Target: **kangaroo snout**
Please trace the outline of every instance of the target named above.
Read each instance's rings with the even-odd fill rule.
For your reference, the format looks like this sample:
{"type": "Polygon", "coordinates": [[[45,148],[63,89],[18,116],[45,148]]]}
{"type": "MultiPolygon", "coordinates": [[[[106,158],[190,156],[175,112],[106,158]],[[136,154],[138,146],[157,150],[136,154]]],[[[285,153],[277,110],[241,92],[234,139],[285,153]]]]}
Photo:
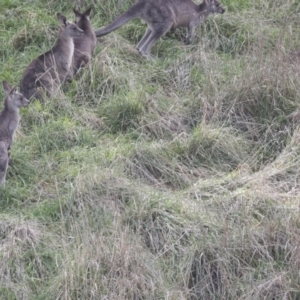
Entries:
{"type": "Polygon", "coordinates": [[[217,11],[219,14],[223,14],[225,11],[225,9],[223,7],[219,6],[217,11]]]}
{"type": "Polygon", "coordinates": [[[30,102],[30,100],[29,100],[25,97],[23,95],[22,103],[24,103],[24,107],[28,106],[30,102]]]}
{"type": "Polygon", "coordinates": [[[223,14],[225,11],[225,9],[224,9],[219,1],[215,0],[214,2],[216,6],[216,8],[215,12],[221,14],[223,14]]]}
{"type": "Polygon", "coordinates": [[[77,30],[78,34],[77,36],[79,36],[83,35],[84,31],[82,29],[78,28],[77,30]]]}
{"type": "Polygon", "coordinates": [[[83,30],[80,28],[75,24],[71,22],[68,22],[66,27],[69,32],[69,34],[71,37],[75,37],[82,36],[84,34],[84,30],[83,30]]]}

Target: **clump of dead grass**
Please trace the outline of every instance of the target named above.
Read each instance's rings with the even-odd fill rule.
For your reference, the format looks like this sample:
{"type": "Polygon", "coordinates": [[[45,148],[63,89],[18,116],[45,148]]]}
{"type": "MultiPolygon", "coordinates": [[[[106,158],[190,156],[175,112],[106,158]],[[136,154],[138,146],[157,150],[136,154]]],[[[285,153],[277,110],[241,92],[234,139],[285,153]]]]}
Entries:
{"type": "MultiPolygon", "coordinates": [[[[84,235],[80,243],[81,246],[77,243],[70,248],[66,248],[64,263],[55,281],[50,287],[48,291],[53,295],[67,295],[68,298],[82,298],[97,299],[105,297],[110,299],[149,298],[155,298],[161,296],[166,287],[163,284],[162,272],[152,256],[147,254],[138,240],[134,240],[131,235],[129,230],[123,227],[123,230],[113,231],[109,231],[102,229],[100,234],[96,232],[91,232],[84,235]],[[156,266],[156,268],[149,268],[149,265],[156,266]]],[[[77,231],[75,222],[72,231],[77,231]]]]}
{"type": "MultiPolygon", "coordinates": [[[[39,251],[44,245],[45,231],[42,225],[32,221],[16,220],[7,216],[2,216],[2,220],[0,226],[1,245],[0,250],[1,254],[0,279],[0,283],[1,287],[12,293],[16,299],[28,299],[37,285],[42,282],[45,282],[49,274],[49,269],[46,261],[44,260],[47,254],[39,251]]],[[[51,260],[51,256],[47,257],[51,260]]]]}

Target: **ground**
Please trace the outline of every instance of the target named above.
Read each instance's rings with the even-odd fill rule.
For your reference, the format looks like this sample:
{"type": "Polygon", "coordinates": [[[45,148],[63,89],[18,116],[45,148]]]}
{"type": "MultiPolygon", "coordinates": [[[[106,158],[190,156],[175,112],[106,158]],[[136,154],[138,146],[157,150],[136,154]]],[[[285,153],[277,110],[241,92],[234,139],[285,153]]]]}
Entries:
{"type": "MultiPolygon", "coordinates": [[[[6,188],[0,190],[0,299],[246,299],[300,299],[299,267],[300,263],[299,246],[300,136],[299,125],[300,83],[298,55],[300,51],[300,4],[295,0],[222,0],[225,14],[212,16],[197,29],[194,43],[186,47],[182,41],[183,31],[179,30],[160,39],[151,50],[155,60],[146,60],[134,49],[145,30],[145,25],[136,20],[102,38],[98,44],[91,64],[51,99],[33,102],[21,111],[21,123],[11,150],[13,165],[9,169],[6,188]]],[[[0,79],[18,85],[25,68],[35,57],[51,48],[59,31],[55,12],[61,12],[71,19],[75,19],[72,9],[75,4],[82,11],[92,5],[91,22],[96,29],[105,26],[134,2],[127,0],[96,1],[6,0],[1,2],[0,56],[0,79]]]]}

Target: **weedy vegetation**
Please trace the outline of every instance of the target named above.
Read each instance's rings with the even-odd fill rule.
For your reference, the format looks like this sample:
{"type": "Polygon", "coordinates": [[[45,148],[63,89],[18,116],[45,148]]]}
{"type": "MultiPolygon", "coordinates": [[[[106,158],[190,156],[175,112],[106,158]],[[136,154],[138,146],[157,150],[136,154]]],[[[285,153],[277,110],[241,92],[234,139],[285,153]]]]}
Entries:
{"type": "MultiPolygon", "coordinates": [[[[79,72],[74,80],[49,99],[32,101],[26,109],[20,111],[21,120],[11,153],[14,164],[8,169],[6,187],[0,190],[0,299],[25,299],[177,299],[300,299],[300,197],[300,2],[295,0],[222,0],[226,13],[209,17],[196,31],[195,42],[187,46],[182,43],[184,31],[178,30],[160,39],[151,50],[156,60],[146,60],[134,49],[146,28],[137,20],[102,38],[98,43],[91,64],[79,72]]],[[[23,71],[34,58],[51,48],[56,38],[58,29],[56,13],[60,12],[74,20],[73,6],[82,11],[92,6],[91,19],[94,29],[105,26],[134,3],[130,0],[95,1],[43,0],[7,0],[1,2],[0,59],[0,81],[6,80],[14,85],[19,84],[23,71]]]]}

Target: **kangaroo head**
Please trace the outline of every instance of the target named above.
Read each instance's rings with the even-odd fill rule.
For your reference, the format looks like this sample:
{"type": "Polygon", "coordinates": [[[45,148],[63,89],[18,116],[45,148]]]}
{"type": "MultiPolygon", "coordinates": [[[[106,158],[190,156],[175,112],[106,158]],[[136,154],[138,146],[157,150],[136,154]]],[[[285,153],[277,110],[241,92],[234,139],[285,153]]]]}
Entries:
{"type": "Polygon", "coordinates": [[[17,89],[17,87],[12,88],[8,82],[4,81],[2,83],[6,96],[5,99],[5,107],[9,109],[15,110],[21,108],[19,107],[24,107],[28,105],[30,101],[26,98],[24,97],[22,93],[20,93],[17,89]]]}
{"type": "Polygon", "coordinates": [[[68,36],[72,38],[77,36],[81,36],[83,34],[83,30],[79,28],[77,28],[79,27],[72,22],[68,21],[67,21],[66,17],[60,13],[57,13],[57,17],[61,25],[61,32],[66,36],[68,36]]]}
{"type": "Polygon", "coordinates": [[[91,27],[90,21],[89,16],[90,18],[91,8],[91,7],[88,9],[83,13],[80,12],[74,8],[73,11],[76,17],[76,25],[80,28],[84,30],[85,29],[88,27],[91,27]]]}
{"type": "Polygon", "coordinates": [[[221,5],[221,3],[217,0],[204,0],[206,7],[207,10],[211,13],[217,13],[222,14],[226,11],[225,10],[221,5]]]}

